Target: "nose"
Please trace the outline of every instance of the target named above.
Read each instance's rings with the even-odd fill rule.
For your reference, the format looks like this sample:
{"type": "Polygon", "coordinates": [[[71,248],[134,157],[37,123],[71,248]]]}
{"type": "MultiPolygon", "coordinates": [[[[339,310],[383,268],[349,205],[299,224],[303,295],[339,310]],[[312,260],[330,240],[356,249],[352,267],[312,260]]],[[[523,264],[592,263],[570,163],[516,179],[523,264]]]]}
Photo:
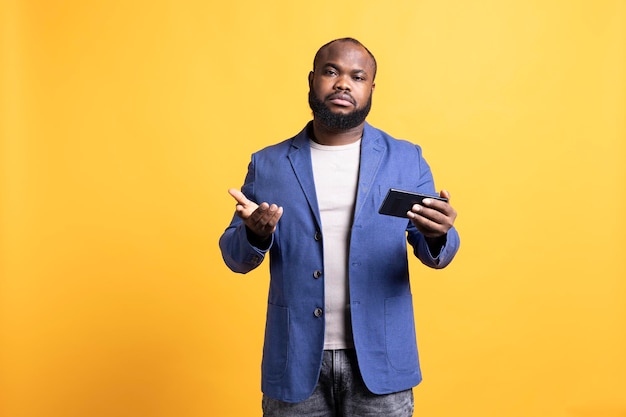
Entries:
{"type": "Polygon", "coordinates": [[[349,81],[349,79],[346,75],[342,75],[338,77],[337,78],[335,82],[335,86],[334,86],[336,90],[345,91],[350,91],[351,89],[349,81]]]}

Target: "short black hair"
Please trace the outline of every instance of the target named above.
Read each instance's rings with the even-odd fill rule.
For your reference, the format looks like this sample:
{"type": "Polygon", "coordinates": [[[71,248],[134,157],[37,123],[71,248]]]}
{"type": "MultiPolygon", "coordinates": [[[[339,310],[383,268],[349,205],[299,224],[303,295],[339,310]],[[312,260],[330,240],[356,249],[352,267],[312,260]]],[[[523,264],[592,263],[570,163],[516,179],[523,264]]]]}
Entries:
{"type": "Polygon", "coordinates": [[[325,44],[321,47],[319,49],[315,55],[313,63],[313,71],[315,71],[315,65],[317,61],[318,57],[322,50],[323,50],[327,47],[336,42],[350,42],[354,44],[358,45],[365,49],[371,58],[373,62],[374,72],[372,79],[375,79],[376,74],[377,70],[377,63],[375,58],[371,51],[364,45],[361,42],[354,38],[348,37],[336,39],[325,44]]]}

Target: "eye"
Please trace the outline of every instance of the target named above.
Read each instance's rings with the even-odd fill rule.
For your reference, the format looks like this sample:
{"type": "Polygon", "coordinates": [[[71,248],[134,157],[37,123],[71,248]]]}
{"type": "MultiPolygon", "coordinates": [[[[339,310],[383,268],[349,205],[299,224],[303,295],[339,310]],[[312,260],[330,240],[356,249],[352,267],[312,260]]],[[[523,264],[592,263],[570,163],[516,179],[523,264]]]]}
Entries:
{"type": "Polygon", "coordinates": [[[337,73],[334,69],[330,68],[327,69],[323,71],[325,75],[333,76],[337,74],[337,73]]]}

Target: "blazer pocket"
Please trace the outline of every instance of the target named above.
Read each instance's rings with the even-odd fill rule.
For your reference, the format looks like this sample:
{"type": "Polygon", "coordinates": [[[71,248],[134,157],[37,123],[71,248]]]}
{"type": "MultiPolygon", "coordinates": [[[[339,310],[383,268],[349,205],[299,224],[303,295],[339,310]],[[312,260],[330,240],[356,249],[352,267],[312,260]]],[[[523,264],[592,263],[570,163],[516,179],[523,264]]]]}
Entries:
{"type": "Polygon", "coordinates": [[[416,339],[412,298],[412,294],[385,299],[385,332],[387,355],[390,365],[395,369],[399,371],[412,371],[419,367],[416,339]]]}
{"type": "Polygon", "coordinates": [[[267,316],[263,351],[262,370],[264,377],[270,380],[276,380],[282,378],[286,371],[288,359],[289,333],[289,308],[268,304],[267,316]]]}

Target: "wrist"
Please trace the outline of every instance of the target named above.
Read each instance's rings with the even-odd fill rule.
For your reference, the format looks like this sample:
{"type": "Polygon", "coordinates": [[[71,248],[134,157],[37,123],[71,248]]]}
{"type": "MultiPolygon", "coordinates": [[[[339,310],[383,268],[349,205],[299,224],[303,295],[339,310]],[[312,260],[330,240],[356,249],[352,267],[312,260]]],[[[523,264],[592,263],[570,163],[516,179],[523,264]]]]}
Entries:
{"type": "Polygon", "coordinates": [[[255,234],[251,229],[246,226],[246,233],[248,241],[251,245],[259,249],[264,250],[268,249],[270,245],[271,241],[271,235],[265,236],[265,237],[255,234]]]}
{"type": "Polygon", "coordinates": [[[447,234],[435,237],[425,237],[426,242],[429,250],[431,254],[434,258],[438,257],[442,249],[445,245],[447,241],[447,234]]]}

